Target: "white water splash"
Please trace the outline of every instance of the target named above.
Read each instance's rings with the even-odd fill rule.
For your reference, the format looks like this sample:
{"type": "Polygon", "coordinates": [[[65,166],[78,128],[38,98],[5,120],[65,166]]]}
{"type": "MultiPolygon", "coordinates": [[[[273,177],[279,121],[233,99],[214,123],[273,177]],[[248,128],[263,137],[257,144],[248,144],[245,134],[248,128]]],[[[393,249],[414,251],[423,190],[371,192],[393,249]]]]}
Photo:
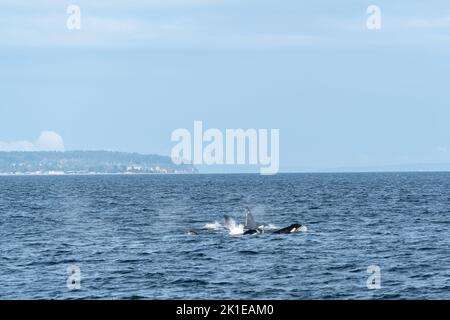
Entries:
{"type": "Polygon", "coordinates": [[[307,232],[307,230],[308,230],[306,226],[304,226],[304,225],[300,227],[298,231],[301,232],[307,232]]]}
{"type": "Polygon", "coordinates": [[[219,222],[215,221],[214,223],[209,223],[204,226],[204,228],[209,229],[218,230],[223,228],[223,227],[219,222]]]}
{"type": "Polygon", "coordinates": [[[245,225],[236,223],[236,221],[232,218],[230,218],[229,221],[228,227],[230,236],[231,235],[240,235],[244,234],[244,226],[245,225]]]}
{"type": "Polygon", "coordinates": [[[259,227],[259,229],[266,230],[274,230],[279,228],[273,224],[267,224],[269,225],[264,225],[259,227]]]}

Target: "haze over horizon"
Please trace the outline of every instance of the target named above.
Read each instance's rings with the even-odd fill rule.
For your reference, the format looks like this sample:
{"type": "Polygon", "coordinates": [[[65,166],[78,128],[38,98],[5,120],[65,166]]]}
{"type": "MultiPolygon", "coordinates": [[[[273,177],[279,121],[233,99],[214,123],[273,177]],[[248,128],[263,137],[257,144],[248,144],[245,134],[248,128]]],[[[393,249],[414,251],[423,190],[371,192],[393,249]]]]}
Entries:
{"type": "MultiPolygon", "coordinates": [[[[450,69],[450,6],[444,1],[375,1],[382,13],[382,29],[374,32],[366,28],[368,2],[352,0],[344,4],[326,0],[305,3],[292,0],[284,2],[247,0],[241,1],[202,0],[132,1],[125,4],[115,0],[95,3],[85,0],[75,1],[81,7],[81,30],[67,30],[66,25],[68,1],[37,0],[24,7],[21,1],[4,0],[0,14],[0,150],[108,150],[169,155],[174,143],[170,141],[171,132],[178,128],[192,129],[194,120],[202,120],[206,128],[255,128],[280,128],[280,171],[324,171],[336,168],[363,168],[393,166],[407,168],[420,163],[433,165],[450,163],[450,142],[448,76],[450,69]]],[[[219,170],[239,172],[246,168],[225,166],[219,170]]]]}

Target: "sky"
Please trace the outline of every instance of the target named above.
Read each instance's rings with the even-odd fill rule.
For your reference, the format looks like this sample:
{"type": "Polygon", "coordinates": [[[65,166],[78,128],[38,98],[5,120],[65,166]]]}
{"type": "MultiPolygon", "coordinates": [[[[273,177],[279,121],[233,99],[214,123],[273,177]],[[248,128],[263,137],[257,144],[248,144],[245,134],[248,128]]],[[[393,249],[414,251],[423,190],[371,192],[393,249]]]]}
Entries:
{"type": "Polygon", "coordinates": [[[171,133],[178,128],[193,130],[194,120],[202,120],[205,128],[255,128],[280,130],[280,171],[318,171],[332,168],[407,165],[418,163],[450,163],[450,58],[450,2],[443,0],[374,1],[224,0],[152,0],[110,1],[0,0],[0,150],[49,148],[54,141],[56,150],[112,150],[169,155],[174,144],[170,139],[171,133]],[[366,25],[368,5],[377,5],[381,10],[381,30],[369,30],[366,25]],[[81,11],[81,30],[69,30],[66,25],[69,14],[65,11],[69,5],[78,5],[81,11]]]}

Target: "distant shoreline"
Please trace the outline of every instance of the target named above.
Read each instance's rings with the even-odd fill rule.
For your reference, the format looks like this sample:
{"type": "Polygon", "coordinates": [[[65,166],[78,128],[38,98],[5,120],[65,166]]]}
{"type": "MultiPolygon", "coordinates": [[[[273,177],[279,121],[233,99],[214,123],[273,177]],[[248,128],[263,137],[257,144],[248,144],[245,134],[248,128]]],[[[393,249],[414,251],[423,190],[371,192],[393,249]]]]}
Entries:
{"type": "Polygon", "coordinates": [[[127,176],[158,175],[195,175],[199,173],[197,173],[176,172],[178,173],[64,173],[52,174],[42,173],[38,174],[34,173],[0,173],[0,176],[24,176],[28,177],[43,176],[104,176],[108,175],[127,176]]]}
{"type": "MultiPolygon", "coordinates": [[[[169,176],[178,175],[248,175],[260,175],[259,173],[243,172],[224,173],[222,172],[195,172],[191,173],[187,172],[178,172],[176,173],[172,172],[170,173],[67,173],[49,174],[43,173],[39,174],[33,173],[0,173],[0,177],[40,177],[83,176],[158,176],[171,175],[169,176]]],[[[405,174],[412,173],[416,174],[427,173],[450,173],[450,170],[435,171],[431,170],[429,171],[319,171],[289,172],[281,172],[273,176],[297,174],[301,175],[318,174],[322,175],[331,174],[405,174]]]]}
{"type": "Polygon", "coordinates": [[[151,154],[147,155],[135,153],[104,151],[76,151],[54,152],[39,151],[37,152],[0,152],[0,175],[5,176],[49,176],[72,175],[126,174],[189,174],[194,173],[198,170],[193,166],[189,164],[174,164],[171,157],[151,154]]]}

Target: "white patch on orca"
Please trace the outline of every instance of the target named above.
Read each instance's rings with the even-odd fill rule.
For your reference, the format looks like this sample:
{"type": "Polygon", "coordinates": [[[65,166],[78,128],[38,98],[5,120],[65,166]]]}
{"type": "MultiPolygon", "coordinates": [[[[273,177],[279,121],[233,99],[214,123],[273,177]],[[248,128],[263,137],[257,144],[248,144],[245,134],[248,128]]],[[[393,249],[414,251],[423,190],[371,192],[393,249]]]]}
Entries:
{"type": "Polygon", "coordinates": [[[297,228],[293,227],[295,228],[291,228],[293,229],[289,232],[292,233],[293,233],[297,231],[297,228]]]}

